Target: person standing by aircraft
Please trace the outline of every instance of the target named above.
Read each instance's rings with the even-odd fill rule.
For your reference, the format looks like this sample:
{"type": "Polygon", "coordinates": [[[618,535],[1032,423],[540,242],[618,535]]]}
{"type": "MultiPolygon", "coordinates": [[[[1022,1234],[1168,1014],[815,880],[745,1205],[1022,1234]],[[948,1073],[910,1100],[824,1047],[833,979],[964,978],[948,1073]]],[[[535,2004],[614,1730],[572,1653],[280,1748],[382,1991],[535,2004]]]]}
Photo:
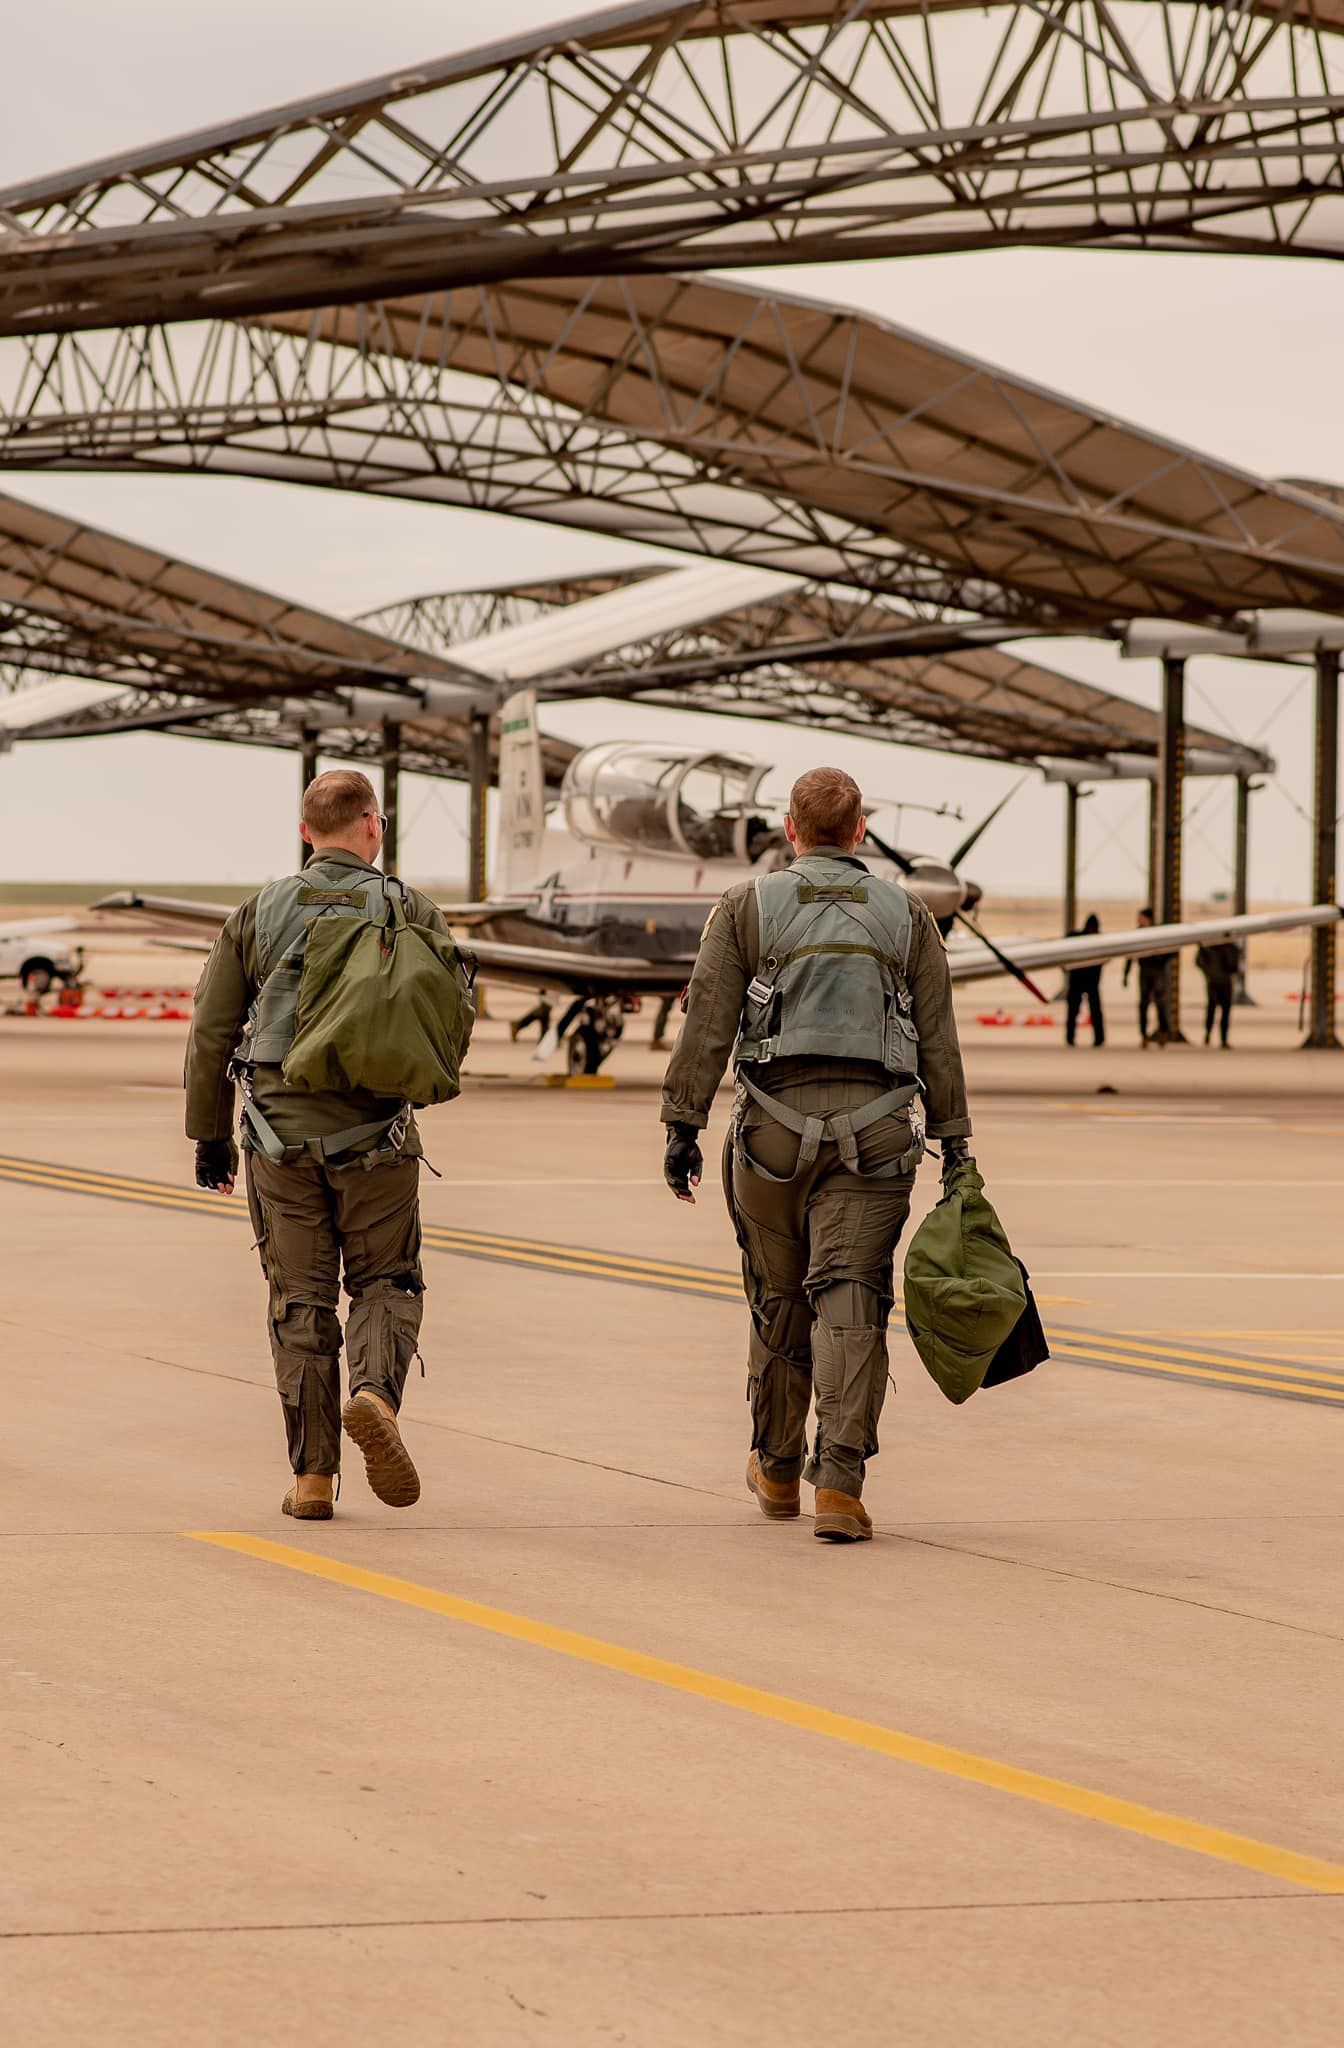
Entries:
{"type": "Polygon", "coordinates": [[[362,773],[338,769],[319,776],[304,792],[301,834],[312,850],[301,875],[273,882],[231,914],[210,955],[197,990],[186,1060],[186,1131],[196,1142],[196,1184],[231,1194],[240,1157],[232,1132],[236,1078],[243,1091],[242,1131],[249,1212],[270,1294],[269,1332],[294,1478],[282,1511],[299,1519],[331,1519],[343,1427],[363,1453],[372,1492],[388,1506],[411,1506],[419,1496],[419,1479],[397,1424],[404,1384],[417,1348],[423,1306],[418,1189],[421,1143],[408,1100],[357,1089],[289,1086],[281,1070],[295,1039],[300,949],[309,946],[315,920],[333,913],[378,923],[394,895],[411,923],[446,941],[445,955],[455,958],[444,917],[427,897],[384,876],[374,865],[385,832],[372,785],[362,773]],[[342,1332],[336,1313],[342,1268],[351,1305],[347,1330],[350,1397],[341,1411],[339,1366],[342,1332]]]}
{"type": "MultiPolygon", "coordinates": [[[[1086,1001],[1095,1047],[1101,1047],[1105,1041],[1105,1027],[1101,1004],[1102,965],[1094,965],[1068,969],[1066,980],[1067,986],[1066,1044],[1074,1046],[1082,1004],[1086,1001]]],[[[1093,912],[1086,919],[1079,933],[1068,933],[1070,937],[1100,934],[1099,918],[1093,912]]]]}
{"type": "Polygon", "coordinates": [[[1206,1004],[1204,1045],[1210,1045],[1216,1021],[1220,1030],[1221,1049],[1229,1049],[1230,1016],[1236,979],[1241,963],[1241,948],[1234,939],[1202,945],[1197,949],[1196,964],[1206,980],[1206,1004]]]}
{"type": "MultiPolygon", "coordinates": [[[[1168,1044],[1172,1035],[1172,1027],[1168,1012],[1168,969],[1176,956],[1173,952],[1126,959],[1122,977],[1122,986],[1128,986],[1131,967],[1138,965],[1138,1016],[1141,1047],[1155,1041],[1161,1048],[1168,1044]],[[1150,1007],[1155,1016],[1156,1030],[1151,1039],[1147,1029],[1150,1007]]],[[[1145,906],[1138,911],[1137,920],[1139,927],[1151,927],[1155,923],[1153,908],[1145,906]]]]}
{"type": "Polygon", "coordinates": [[[800,1477],[816,1488],[815,1535],[833,1541],[867,1540],[873,1529],[861,1496],[887,1383],[886,1325],[893,1302],[893,1255],[906,1219],[925,1134],[917,1098],[924,1091],[930,1136],[941,1140],[944,1173],[967,1156],[971,1129],[944,947],[928,910],[901,887],[872,874],[855,852],[867,829],[860,790],[843,770],[819,767],[795,782],[785,831],[796,856],[791,867],[729,887],[706,924],[688,991],[685,1020],[666,1072],[661,1117],[667,1127],[664,1175],[676,1198],[693,1203],[703,1168],[699,1137],[730,1056],[738,1080],[724,1156],[724,1188],[743,1256],[744,1282],[752,1318],[747,1370],[752,1439],[746,1482],[766,1517],[791,1520],[800,1514],[800,1477]],[[809,1396],[815,1396],[816,1434],[804,1473],[809,1396]]]}

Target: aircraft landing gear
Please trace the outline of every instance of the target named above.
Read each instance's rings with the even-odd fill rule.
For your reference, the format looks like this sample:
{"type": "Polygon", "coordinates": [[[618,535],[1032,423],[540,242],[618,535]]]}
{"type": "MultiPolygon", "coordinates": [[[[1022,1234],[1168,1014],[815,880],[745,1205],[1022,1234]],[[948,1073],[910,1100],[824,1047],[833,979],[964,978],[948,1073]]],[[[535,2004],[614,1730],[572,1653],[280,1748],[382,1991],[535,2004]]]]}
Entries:
{"type": "Polygon", "coordinates": [[[620,997],[607,997],[589,1000],[579,1012],[566,1042],[568,1073],[575,1076],[596,1074],[623,1035],[625,1006],[620,997]]]}

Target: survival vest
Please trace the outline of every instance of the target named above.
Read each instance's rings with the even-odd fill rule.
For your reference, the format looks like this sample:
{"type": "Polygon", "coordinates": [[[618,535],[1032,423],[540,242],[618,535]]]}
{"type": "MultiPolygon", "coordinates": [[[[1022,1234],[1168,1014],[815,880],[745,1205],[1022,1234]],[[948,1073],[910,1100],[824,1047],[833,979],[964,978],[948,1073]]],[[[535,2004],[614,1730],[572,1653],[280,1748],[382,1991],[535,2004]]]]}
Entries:
{"type": "MultiPolygon", "coordinates": [[[[748,1095],[801,1139],[798,1165],[790,1180],[812,1163],[823,1140],[835,1141],[847,1170],[860,1175],[855,1133],[913,1102],[918,1092],[918,1038],[906,975],[914,921],[905,891],[841,858],[805,853],[787,869],[759,876],[754,882],[760,934],[758,965],[747,991],[742,1023],[733,1057],[739,1080],[748,1095]],[[867,1062],[884,1068],[898,1085],[872,1102],[824,1117],[806,1117],[767,1094],[744,1069],[749,1065],[757,1074],[778,1058],[799,1056],[867,1062]]],[[[923,1152],[922,1131],[916,1128],[911,1148],[902,1158],[861,1177],[884,1178],[912,1173],[923,1152]]],[[[779,1180],[746,1154],[738,1125],[738,1157],[762,1177],[779,1180]]]]}
{"type": "Polygon", "coordinates": [[[450,938],[407,921],[404,885],[395,878],[319,861],[262,889],[256,905],[256,942],[260,981],[232,1064],[244,1095],[243,1117],[252,1138],[267,1156],[279,1162],[307,1152],[326,1158],[384,1139],[399,1147],[411,1106],[447,1100],[459,1093],[459,1066],[475,1023],[470,973],[450,938]],[[279,1068],[289,1087],[367,1092],[402,1099],[395,1115],[286,1147],[252,1100],[251,1075],[260,1066],[279,1068]]]}

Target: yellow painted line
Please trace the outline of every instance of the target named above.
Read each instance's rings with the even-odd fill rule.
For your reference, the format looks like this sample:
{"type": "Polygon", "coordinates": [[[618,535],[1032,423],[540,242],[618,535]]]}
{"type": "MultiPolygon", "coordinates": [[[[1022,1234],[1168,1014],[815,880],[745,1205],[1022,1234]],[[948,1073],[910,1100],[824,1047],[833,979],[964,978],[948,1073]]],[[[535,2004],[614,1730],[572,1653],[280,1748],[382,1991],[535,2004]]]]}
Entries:
{"type": "Polygon", "coordinates": [[[114,1192],[138,1198],[167,1198],[194,1206],[203,1205],[217,1210],[230,1199],[188,1185],[176,1190],[167,1184],[135,1180],[130,1178],[33,1162],[0,1158],[0,1177],[26,1180],[35,1179],[75,1192],[114,1192]]]}
{"type": "MultiPolygon", "coordinates": [[[[1107,1335],[1104,1339],[1097,1339],[1097,1333],[1079,1331],[1077,1336],[1088,1341],[1104,1341],[1107,1346],[1120,1350],[1134,1352],[1145,1357],[1161,1357],[1190,1363],[1232,1367],[1242,1367],[1256,1363],[1226,1353],[1180,1348],[1163,1343],[1160,1339],[1150,1339],[1107,1335]]],[[[1062,1339],[1069,1334],[1061,1329],[1058,1333],[1062,1339]]]]}
{"type": "Polygon", "coordinates": [[[500,1261],[584,1277],[627,1281],[652,1287],[663,1286],[685,1292],[693,1290],[703,1298],[741,1300],[741,1286],[733,1282],[714,1289],[705,1281],[685,1281],[632,1267],[610,1265],[580,1254],[553,1256],[519,1250],[501,1250],[494,1252],[488,1247],[454,1241],[450,1235],[442,1232],[435,1236],[425,1233],[424,1243],[434,1249],[457,1251],[479,1257],[496,1256],[500,1261]]]}
{"type": "Polygon", "coordinates": [[[1344,1388],[1335,1390],[1315,1382],[1305,1386],[1287,1380],[1177,1364],[1157,1357],[1132,1358],[1070,1340],[1061,1344],[1060,1361],[1067,1363],[1072,1356],[1083,1362],[1106,1363],[1140,1371],[1145,1370],[1229,1386],[1309,1395],[1321,1401],[1344,1403],[1344,1388]]]}
{"type": "Polygon", "coordinates": [[[25,1185],[57,1192],[99,1195],[114,1199],[171,1209],[182,1213],[230,1215],[229,1197],[215,1197],[206,1205],[190,1199],[186,1192],[165,1191],[158,1194],[140,1190],[122,1189],[112,1186],[91,1186],[37,1174],[22,1174],[9,1169],[0,1169],[0,1178],[16,1185],[25,1185]]]}
{"type": "Polygon", "coordinates": [[[305,1574],[585,1663],[959,1780],[1324,1893],[1344,1894],[1344,1866],[912,1735],[635,1650],[271,1540],[238,1532],[186,1532],[193,1540],[305,1574]]]}
{"type": "MultiPolygon", "coordinates": [[[[1113,1337],[1057,1325],[1052,1333],[1061,1362],[1119,1366],[1271,1393],[1308,1395],[1326,1402],[1344,1402],[1344,1393],[1322,1383],[1337,1378],[1328,1364],[1274,1360],[1246,1360],[1215,1352],[1178,1348],[1139,1338],[1113,1337]]],[[[740,1281],[730,1274],[622,1253],[565,1246],[428,1224],[423,1240],[430,1249],[498,1259],[539,1271],[611,1281],[626,1281],[693,1294],[703,1299],[737,1303],[741,1297],[740,1281]]],[[[0,1179],[53,1191],[102,1195],[185,1213],[219,1215],[242,1214],[241,1206],[229,1198],[189,1187],[180,1189],[132,1177],[0,1156],[0,1179]]]]}
{"type": "Polygon", "coordinates": [[[740,1292],[740,1281],[725,1272],[648,1259],[643,1256],[598,1250],[589,1247],[560,1245],[548,1242],[501,1237],[459,1229],[452,1225],[425,1225],[424,1236],[426,1241],[451,1239],[455,1247],[581,1259],[643,1276],[655,1275],[680,1281],[732,1286],[740,1292]]]}

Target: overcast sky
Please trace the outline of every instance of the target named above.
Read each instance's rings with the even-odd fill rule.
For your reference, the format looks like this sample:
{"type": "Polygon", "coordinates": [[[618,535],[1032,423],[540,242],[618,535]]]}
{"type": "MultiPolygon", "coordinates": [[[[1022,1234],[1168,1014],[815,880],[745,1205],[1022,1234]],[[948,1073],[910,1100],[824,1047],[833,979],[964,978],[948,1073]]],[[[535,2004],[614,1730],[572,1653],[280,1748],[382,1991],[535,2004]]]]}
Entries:
{"type": "MultiPolygon", "coordinates": [[[[1344,274],[1336,264],[1231,258],[1029,251],[775,272],[779,286],[863,307],[1265,475],[1344,476],[1338,345],[1344,274]]],[[[227,10],[184,7],[176,0],[46,0],[14,29],[0,91],[0,182],[16,180],[452,51],[580,11],[537,0],[494,0],[487,15],[456,0],[232,0],[227,10]]],[[[294,597],[349,612],[418,592],[653,558],[649,552],[525,521],[222,478],[41,477],[10,473],[2,487],[294,597]]],[[[136,735],[90,743],[26,746],[0,759],[1,880],[253,880],[289,863],[297,768],[287,756],[136,735]]],[[[1287,668],[1206,660],[1189,669],[1191,719],[1270,746],[1281,769],[1253,809],[1253,894],[1299,899],[1309,878],[1310,675],[1287,668]]],[[[1014,780],[1002,767],[738,723],[590,704],[550,710],[547,724],[574,740],[659,734],[740,748],[779,764],[778,787],[825,752],[878,795],[957,804],[973,819],[1014,780]]],[[[1043,893],[1059,886],[1062,796],[1032,781],[986,836],[972,866],[991,893],[1043,893]]],[[[1136,897],[1142,886],[1143,791],[1102,789],[1083,807],[1083,889],[1136,897]]],[[[427,879],[459,876],[464,863],[461,791],[408,778],[403,867],[427,879]]],[[[1191,788],[1187,884],[1197,894],[1227,885],[1231,838],[1231,796],[1222,783],[1191,788]]],[[[1052,642],[1041,658],[1148,703],[1156,700],[1156,677],[1098,643],[1052,642]]],[[[905,840],[945,852],[965,828],[910,817],[905,840]]]]}

